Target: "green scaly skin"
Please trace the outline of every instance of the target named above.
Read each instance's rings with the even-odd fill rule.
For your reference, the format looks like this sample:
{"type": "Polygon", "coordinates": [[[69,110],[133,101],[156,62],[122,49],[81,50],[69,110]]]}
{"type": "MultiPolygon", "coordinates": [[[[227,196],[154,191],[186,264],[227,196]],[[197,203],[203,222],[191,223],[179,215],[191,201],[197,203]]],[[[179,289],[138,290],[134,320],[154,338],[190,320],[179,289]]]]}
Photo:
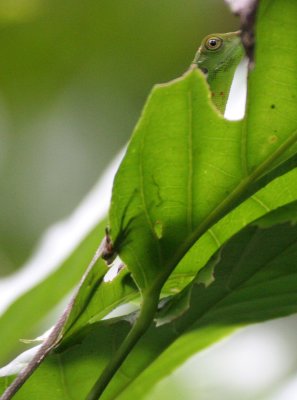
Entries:
{"type": "Polygon", "coordinates": [[[224,114],[234,74],[237,67],[244,56],[244,49],[241,42],[240,35],[240,31],[227,33],[224,34],[217,33],[206,36],[203,40],[194,58],[192,65],[196,66],[206,74],[208,83],[212,94],[212,101],[220,112],[224,114]],[[210,43],[208,43],[213,40],[217,40],[218,47],[211,48],[210,43]]]}

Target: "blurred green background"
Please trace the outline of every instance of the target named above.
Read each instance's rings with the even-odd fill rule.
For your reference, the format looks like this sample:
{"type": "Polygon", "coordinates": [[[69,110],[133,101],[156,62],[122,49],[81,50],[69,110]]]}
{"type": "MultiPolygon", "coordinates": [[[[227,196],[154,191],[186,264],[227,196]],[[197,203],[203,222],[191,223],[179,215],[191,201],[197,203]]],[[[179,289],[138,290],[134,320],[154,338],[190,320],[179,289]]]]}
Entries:
{"type": "Polygon", "coordinates": [[[0,277],[14,271],[28,258],[41,233],[51,224],[68,215],[95,183],[107,164],[128,139],[136,122],[147,95],[154,84],[175,78],[184,72],[190,63],[202,37],[207,33],[238,29],[238,20],[233,17],[223,0],[91,0],[0,0],[0,47],[1,51],[0,76],[0,277]]]}
{"type": "MultiPolygon", "coordinates": [[[[0,278],[22,266],[34,248],[41,234],[47,227],[70,214],[98,179],[108,163],[127,141],[138,118],[146,98],[153,85],[176,78],[187,69],[203,36],[213,32],[223,32],[238,29],[240,23],[230,12],[223,0],[36,0],[0,0],[0,47],[1,51],[0,72],[0,278]]],[[[266,400],[295,399],[296,389],[292,397],[277,397],[267,392],[267,386],[271,390],[294,377],[296,381],[296,318],[272,321],[260,326],[251,327],[241,333],[243,342],[231,337],[230,343],[198,355],[157,386],[149,398],[196,399],[199,392],[205,400],[227,399],[266,400]],[[263,386],[249,378],[249,371],[260,377],[264,375],[263,386]],[[238,371],[246,383],[245,387],[234,372],[238,371]]]]}

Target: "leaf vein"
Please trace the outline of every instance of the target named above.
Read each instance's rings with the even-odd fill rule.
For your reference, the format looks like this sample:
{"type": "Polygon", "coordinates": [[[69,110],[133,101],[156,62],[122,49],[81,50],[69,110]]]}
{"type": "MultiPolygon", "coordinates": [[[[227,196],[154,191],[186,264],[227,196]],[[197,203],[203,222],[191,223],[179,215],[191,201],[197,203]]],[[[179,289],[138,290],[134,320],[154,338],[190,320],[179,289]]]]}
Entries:
{"type": "Polygon", "coordinates": [[[188,97],[188,132],[189,130],[188,139],[188,169],[189,173],[188,178],[188,196],[187,217],[187,221],[188,231],[192,233],[193,225],[193,123],[192,106],[193,108],[192,101],[192,94],[189,90],[188,97]]]}

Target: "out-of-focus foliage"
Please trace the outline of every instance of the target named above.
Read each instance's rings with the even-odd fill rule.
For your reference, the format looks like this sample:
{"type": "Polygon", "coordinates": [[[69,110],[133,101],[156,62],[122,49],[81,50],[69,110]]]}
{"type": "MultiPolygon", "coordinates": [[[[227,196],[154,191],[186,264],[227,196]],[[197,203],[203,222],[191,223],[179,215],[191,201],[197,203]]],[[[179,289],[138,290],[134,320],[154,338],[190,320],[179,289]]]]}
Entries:
{"type": "Polygon", "coordinates": [[[202,36],[213,31],[225,31],[237,28],[238,24],[222,1],[188,0],[186,6],[183,0],[169,0],[142,2],[135,0],[88,0],[83,2],[66,0],[2,0],[0,6],[0,46],[1,52],[0,77],[0,275],[6,274],[22,264],[42,231],[52,222],[68,214],[94,183],[110,158],[126,141],[134,125],[145,98],[153,84],[169,80],[186,70],[194,54],[202,36]]]}

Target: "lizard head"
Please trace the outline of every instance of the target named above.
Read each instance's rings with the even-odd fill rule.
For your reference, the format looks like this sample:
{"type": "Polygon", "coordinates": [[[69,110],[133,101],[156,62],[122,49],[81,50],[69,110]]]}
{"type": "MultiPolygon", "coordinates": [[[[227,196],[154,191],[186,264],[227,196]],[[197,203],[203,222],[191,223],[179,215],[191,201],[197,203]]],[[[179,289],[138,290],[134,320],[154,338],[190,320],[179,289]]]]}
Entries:
{"type": "Polygon", "coordinates": [[[192,65],[197,66],[206,74],[208,79],[214,79],[218,71],[222,71],[229,68],[243,56],[243,48],[241,44],[240,31],[237,32],[212,34],[205,37],[202,42],[198,50],[192,63],[192,65]]]}

